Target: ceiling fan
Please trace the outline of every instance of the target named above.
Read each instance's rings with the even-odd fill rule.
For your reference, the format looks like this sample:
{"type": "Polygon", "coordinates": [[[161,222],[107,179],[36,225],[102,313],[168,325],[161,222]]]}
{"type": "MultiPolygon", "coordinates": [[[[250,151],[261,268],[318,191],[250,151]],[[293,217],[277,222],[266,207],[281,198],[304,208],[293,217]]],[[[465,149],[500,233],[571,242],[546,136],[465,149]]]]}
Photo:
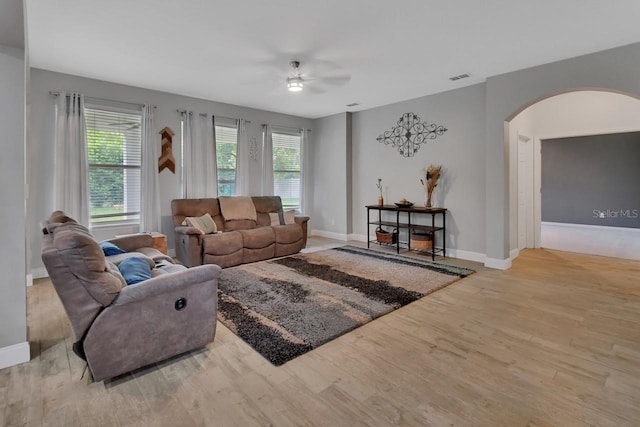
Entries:
{"type": "Polygon", "coordinates": [[[325,92],[319,88],[314,86],[316,82],[324,83],[338,86],[342,86],[350,81],[351,77],[350,75],[346,74],[330,76],[310,76],[303,74],[300,70],[301,61],[295,60],[291,60],[289,63],[291,70],[289,75],[286,80],[287,88],[290,92],[301,92],[305,86],[306,83],[311,83],[311,85],[307,86],[312,92],[319,93],[325,92]]]}

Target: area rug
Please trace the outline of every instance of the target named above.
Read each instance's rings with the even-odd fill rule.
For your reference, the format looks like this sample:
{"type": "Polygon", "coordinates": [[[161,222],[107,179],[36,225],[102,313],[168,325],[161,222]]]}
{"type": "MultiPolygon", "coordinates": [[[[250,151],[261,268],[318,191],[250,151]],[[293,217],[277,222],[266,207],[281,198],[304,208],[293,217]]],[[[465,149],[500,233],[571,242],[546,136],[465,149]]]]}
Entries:
{"type": "Polygon", "coordinates": [[[317,347],[376,318],[417,300],[470,274],[473,270],[349,246],[345,246],[312,253],[301,254],[224,269],[220,277],[218,287],[218,319],[274,365],[279,366],[317,347]]]}

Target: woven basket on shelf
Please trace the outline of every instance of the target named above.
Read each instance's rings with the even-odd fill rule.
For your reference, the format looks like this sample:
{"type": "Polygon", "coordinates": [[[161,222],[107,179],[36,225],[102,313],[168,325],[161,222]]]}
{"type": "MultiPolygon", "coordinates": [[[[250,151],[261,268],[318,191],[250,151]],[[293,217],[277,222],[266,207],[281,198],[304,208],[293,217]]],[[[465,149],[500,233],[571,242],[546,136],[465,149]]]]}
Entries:
{"type": "Polygon", "coordinates": [[[396,228],[391,232],[385,230],[379,227],[375,230],[376,234],[376,238],[378,242],[388,244],[397,244],[398,233],[396,228]]]}
{"type": "Polygon", "coordinates": [[[415,231],[411,234],[410,243],[412,249],[425,250],[431,250],[433,247],[433,237],[432,233],[428,232],[424,233],[425,232],[415,232],[415,231]]]}

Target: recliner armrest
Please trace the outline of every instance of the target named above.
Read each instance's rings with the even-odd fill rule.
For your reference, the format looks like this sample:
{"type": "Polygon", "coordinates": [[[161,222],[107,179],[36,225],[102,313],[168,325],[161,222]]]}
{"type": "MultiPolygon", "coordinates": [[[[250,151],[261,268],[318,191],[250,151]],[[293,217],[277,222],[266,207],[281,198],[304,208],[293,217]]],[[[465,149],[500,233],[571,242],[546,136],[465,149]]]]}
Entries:
{"type": "Polygon", "coordinates": [[[184,226],[177,226],[174,228],[175,232],[179,234],[202,235],[202,234],[199,230],[194,227],[184,226]]]}
{"type": "Polygon", "coordinates": [[[118,296],[110,306],[119,306],[135,302],[142,301],[147,298],[174,291],[186,286],[216,280],[220,275],[222,270],[218,265],[211,264],[194,267],[174,273],[164,274],[144,281],[136,284],[127,286],[121,290],[118,296]]]}

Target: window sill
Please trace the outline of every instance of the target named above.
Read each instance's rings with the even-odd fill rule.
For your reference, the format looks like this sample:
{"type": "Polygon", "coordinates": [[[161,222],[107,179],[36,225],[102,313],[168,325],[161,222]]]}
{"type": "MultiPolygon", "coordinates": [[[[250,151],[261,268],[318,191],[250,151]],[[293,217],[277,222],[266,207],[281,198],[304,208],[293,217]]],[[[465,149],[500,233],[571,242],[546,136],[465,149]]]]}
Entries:
{"type": "Polygon", "coordinates": [[[97,230],[101,230],[117,228],[128,227],[139,227],[139,222],[135,221],[120,221],[118,222],[106,222],[91,224],[90,229],[92,230],[96,229],[97,230]]]}

